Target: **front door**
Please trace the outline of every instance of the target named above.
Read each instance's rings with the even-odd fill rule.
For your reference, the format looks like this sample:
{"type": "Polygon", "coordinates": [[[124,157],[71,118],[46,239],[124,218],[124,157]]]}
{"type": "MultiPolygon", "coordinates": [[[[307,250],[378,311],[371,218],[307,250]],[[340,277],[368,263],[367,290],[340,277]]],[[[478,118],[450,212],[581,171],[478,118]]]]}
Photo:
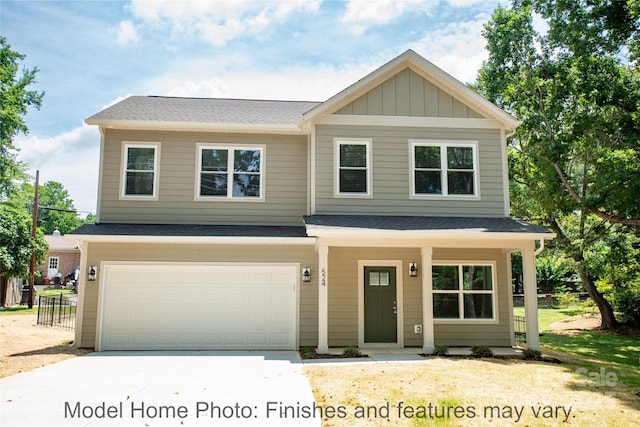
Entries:
{"type": "Polygon", "coordinates": [[[397,343],[397,316],[398,308],[397,303],[396,280],[396,267],[364,267],[364,343],[397,343]]]}

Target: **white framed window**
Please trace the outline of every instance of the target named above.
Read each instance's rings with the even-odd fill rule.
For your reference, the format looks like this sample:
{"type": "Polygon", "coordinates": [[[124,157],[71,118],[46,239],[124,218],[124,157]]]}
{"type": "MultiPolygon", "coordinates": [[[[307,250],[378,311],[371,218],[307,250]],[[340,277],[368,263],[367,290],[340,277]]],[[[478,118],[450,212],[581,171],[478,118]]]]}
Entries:
{"type": "Polygon", "coordinates": [[[413,197],[478,197],[478,170],[477,141],[411,141],[411,165],[412,177],[411,184],[413,197]]]}
{"type": "Polygon", "coordinates": [[[495,263],[479,263],[473,262],[453,263],[436,263],[432,266],[433,316],[435,320],[454,321],[497,321],[495,263]]]}
{"type": "Polygon", "coordinates": [[[335,155],[336,173],[335,180],[336,186],[335,191],[336,195],[354,197],[363,196],[368,197],[372,195],[371,182],[371,139],[335,139],[335,155]]]}
{"type": "Polygon", "coordinates": [[[121,198],[132,198],[144,200],[157,200],[158,172],[158,164],[160,148],[160,143],[142,143],[124,142],[122,153],[122,173],[121,198]]]}
{"type": "Polygon", "coordinates": [[[264,200],[264,146],[239,146],[199,144],[198,149],[196,188],[196,199],[222,199],[247,200],[264,200]]]}
{"type": "Polygon", "coordinates": [[[58,269],[59,259],[58,257],[50,257],[49,259],[48,268],[52,270],[57,269],[58,269]]]}

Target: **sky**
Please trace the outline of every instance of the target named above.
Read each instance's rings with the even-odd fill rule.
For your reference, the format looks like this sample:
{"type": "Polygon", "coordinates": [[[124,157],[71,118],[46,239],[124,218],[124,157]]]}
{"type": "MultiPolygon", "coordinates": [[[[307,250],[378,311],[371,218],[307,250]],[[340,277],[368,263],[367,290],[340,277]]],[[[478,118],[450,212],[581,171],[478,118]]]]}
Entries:
{"type": "Polygon", "coordinates": [[[477,72],[487,54],[481,29],[501,0],[287,0],[283,1],[213,0],[188,1],[140,0],[12,1],[0,0],[0,31],[14,50],[26,55],[21,67],[38,68],[37,82],[28,89],[45,92],[42,108],[29,110],[26,120],[30,132],[15,139],[20,159],[28,164],[32,175],[40,170],[40,182],[57,181],[64,185],[82,216],[96,211],[100,137],[97,127],[86,125],[83,120],[129,95],[151,95],[318,101],[326,100],[408,49],[413,50],[464,83],[475,81],[477,72]]]}

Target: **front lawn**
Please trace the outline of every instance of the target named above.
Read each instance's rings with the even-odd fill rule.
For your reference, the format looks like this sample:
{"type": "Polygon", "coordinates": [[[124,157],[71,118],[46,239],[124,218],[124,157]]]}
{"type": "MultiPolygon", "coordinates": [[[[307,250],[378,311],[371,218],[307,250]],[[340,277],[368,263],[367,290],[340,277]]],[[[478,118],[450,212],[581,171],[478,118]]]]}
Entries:
{"type": "Polygon", "coordinates": [[[9,315],[22,314],[26,315],[31,314],[38,314],[38,308],[37,304],[39,296],[49,296],[60,297],[61,294],[65,300],[68,295],[72,295],[74,291],[65,289],[46,289],[44,290],[38,290],[36,293],[35,302],[32,308],[30,310],[27,305],[19,305],[11,307],[6,307],[0,310],[0,316],[5,315],[9,315]]]}

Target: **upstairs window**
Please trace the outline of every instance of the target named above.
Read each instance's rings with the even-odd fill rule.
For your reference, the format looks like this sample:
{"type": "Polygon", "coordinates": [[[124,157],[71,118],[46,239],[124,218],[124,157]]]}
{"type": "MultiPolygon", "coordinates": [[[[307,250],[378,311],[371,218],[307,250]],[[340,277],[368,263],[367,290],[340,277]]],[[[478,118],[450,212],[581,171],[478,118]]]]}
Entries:
{"type": "Polygon", "coordinates": [[[124,157],[122,195],[123,197],[132,198],[157,199],[157,177],[159,144],[142,144],[124,143],[124,157]]]}
{"type": "Polygon", "coordinates": [[[336,140],[336,160],[337,168],[336,172],[337,192],[338,195],[358,196],[369,196],[371,193],[370,152],[370,140],[336,140]]]}
{"type": "Polygon", "coordinates": [[[437,142],[412,142],[413,196],[477,196],[477,143],[437,142]]]}
{"type": "Polygon", "coordinates": [[[493,271],[493,265],[483,265],[454,264],[450,265],[434,265],[432,269],[433,291],[433,313],[434,319],[447,320],[495,320],[495,289],[493,271]]]}
{"type": "Polygon", "coordinates": [[[256,200],[263,199],[263,147],[246,147],[206,146],[202,145],[199,150],[199,162],[197,198],[214,198],[256,200]]]}

